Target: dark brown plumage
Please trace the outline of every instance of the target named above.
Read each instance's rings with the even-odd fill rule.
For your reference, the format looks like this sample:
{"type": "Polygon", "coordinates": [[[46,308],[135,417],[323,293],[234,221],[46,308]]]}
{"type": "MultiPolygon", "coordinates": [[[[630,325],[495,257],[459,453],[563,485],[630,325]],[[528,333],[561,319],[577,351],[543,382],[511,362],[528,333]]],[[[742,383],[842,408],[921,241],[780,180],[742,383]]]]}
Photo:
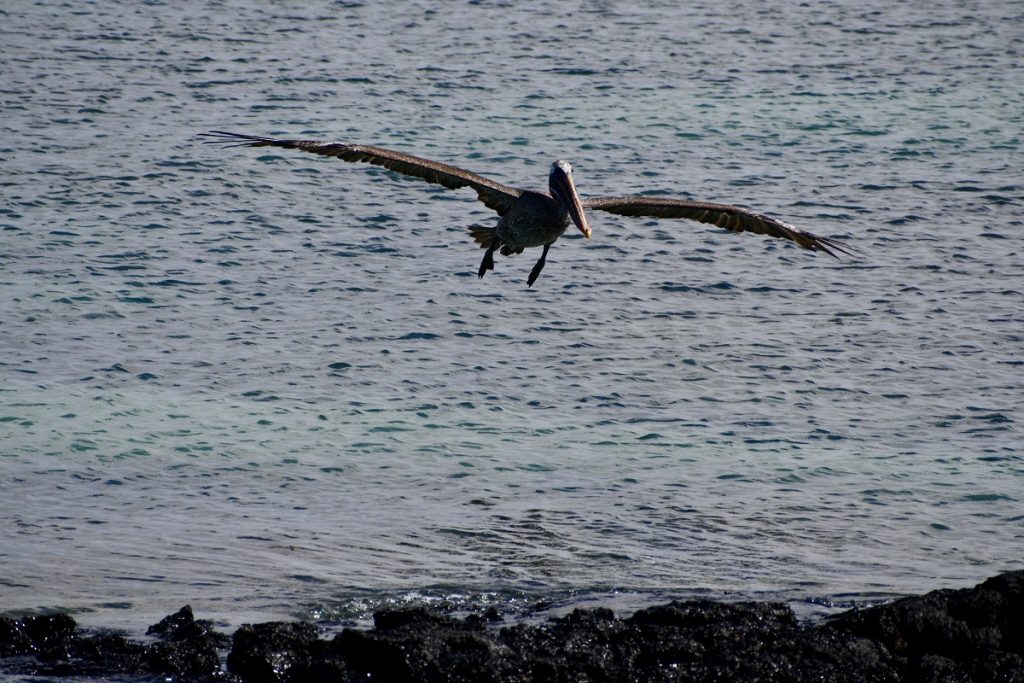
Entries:
{"type": "Polygon", "coordinates": [[[583,209],[593,209],[625,216],[641,216],[657,218],[683,218],[710,224],[736,232],[750,232],[789,240],[808,250],[823,252],[837,258],[836,252],[850,254],[849,250],[834,240],[824,238],[768,216],[731,205],[675,199],[638,196],[581,198],[576,191],[570,165],[563,161],[553,162],[549,175],[549,193],[544,193],[514,188],[451,165],[374,146],[307,140],[290,140],[216,131],[199,134],[208,138],[207,142],[229,146],[269,146],[303,151],[353,162],[365,162],[452,189],[471,187],[483,204],[497,212],[500,217],[496,226],[470,226],[471,236],[487,251],[478,272],[480,277],[493,268],[493,252],[499,249],[505,256],[520,253],[527,248],[542,246],[544,251],[528,277],[528,286],[533,284],[544,265],[549,248],[572,222],[587,238],[592,234],[583,209]]]}

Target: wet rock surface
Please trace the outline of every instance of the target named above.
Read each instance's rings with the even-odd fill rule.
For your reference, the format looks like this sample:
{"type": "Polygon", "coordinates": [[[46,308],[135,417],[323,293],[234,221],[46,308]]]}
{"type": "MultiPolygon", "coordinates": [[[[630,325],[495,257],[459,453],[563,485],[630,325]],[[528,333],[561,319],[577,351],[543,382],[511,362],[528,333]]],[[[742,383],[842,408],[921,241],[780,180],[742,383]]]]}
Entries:
{"type": "Polygon", "coordinates": [[[181,680],[212,680],[220,674],[221,668],[219,651],[228,646],[229,638],[213,630],[211,622],[194,620],[191,608],[187,606],[148,629],[147,634],[157,637],[155,642],[145,644],[113,632],[88,632],[78,629],[73,619],[66,615],[29,616],[17,620],[0,617],[0,674],[37,675],[51,677],[71,676],[100,678],[121,675],[149,676],[181,680]]]}
{"type": "Polygon", "coordinates": [[[66,614],[0,619],[0,675],[76,676],[103,679],[266,682],[331,681],[569,682],[588,681],[959,681],[1024,682],[1024,571],[1001,574],[971,589],[938,591],[872,608],[849,611],[820,624],[800,624],[788,606],[775,603],[674,602],[641,610],[624,619],[603,608],[579,610],[541,624],[505,624],[494,610],[461,618],[421,608],[376,613],[372,630],[345,629],[328,639],[312,623],[276,622],[242,626],[230,637],[214,630],[210,622],[196,620],[187,606],[149,629],[150,641],[143,642],[110,632],[84,632],[66,614]]]}

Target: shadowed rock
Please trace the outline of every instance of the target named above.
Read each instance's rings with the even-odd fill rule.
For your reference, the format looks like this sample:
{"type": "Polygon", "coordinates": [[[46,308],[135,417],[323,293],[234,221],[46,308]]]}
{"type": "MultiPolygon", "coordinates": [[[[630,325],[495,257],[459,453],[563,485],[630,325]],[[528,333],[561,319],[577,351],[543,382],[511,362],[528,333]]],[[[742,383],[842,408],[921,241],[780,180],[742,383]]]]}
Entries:
{"type": "Polygon", "coordinates": [[[149,629],[146,633],[157,636],[158,642],[147,645],[109,631],[90,633],[81,631],[69,615],[30,616],[16,620],[0,617],[0,675],[6,673],[27,675],[96,677],[122,674],[136,676],[163,676],[181,680],[206,680],[220,675],[219,649],[225,648],[229,641],[227,637],[214,631],[210,622],[194,621],[191,609],[187,606],[149,629]]]}
{"type": "Polygon", "coordinates": [[[177,681],[234,681],[257,683],[339,681],[423,681],[519,683],[530,681],[866,681],[999,682],[1024,680],[1024,571],[999,575],[972,589],[939,591],[867,609],[853,610],[819,624],[800,624],[785,603],[674,602],[641,610],[624,619],[605,608],[579,610],[537,625],[517,624],[502,627],[496,611],[460,618],[424,608],[378,612],[372,630],[345,629],[329,640],[321,637],[314,625],[298,622],[276,622],[242,626],[231,639],[225,672],[218,663],[230,640],[206,622],[195,620],[187,607],[148,630],[158,641],[147,646],[113,633],[82,633],[70,617],[59,615],[0,619],[0,674],[40,674],[50,676],[158,676],[177,681]]]}
{"type": "Polygon", "coordinates": [[[893,665],[909,680],[960,681],[1024,681],[1024,570],[996,576],[969,590],[939,590],[920,597],[907,598],[878,607],[844,613],[830,622],[831,628],[876,642],[884,649],[893,665]]]}
{"type": "Polygon", "coordinates": [[[302,622],[272,622],[253,625],[244,625],[235,632],[232,641],[232,648],[227,660],[229,670],[243,679],[255,683],[270,683],[284,679],[291,672],[307,669],[314,658],[319,658],[323,644],[314,625],[302,622]]]}
{"type": "Polygon", "coordinates": [[[145,661],[146,669],[153,673],[173,676],[181,679],[200,678],[220,674],[219,650],[226,648],[230,640],[226,635],[215,631],[212,622],[205,620],[195,621],[190,606],[185,606],[175,614],[167,617],[147,630],[147,635],[155,635],[161,641],[148,648],[145,661]]]}

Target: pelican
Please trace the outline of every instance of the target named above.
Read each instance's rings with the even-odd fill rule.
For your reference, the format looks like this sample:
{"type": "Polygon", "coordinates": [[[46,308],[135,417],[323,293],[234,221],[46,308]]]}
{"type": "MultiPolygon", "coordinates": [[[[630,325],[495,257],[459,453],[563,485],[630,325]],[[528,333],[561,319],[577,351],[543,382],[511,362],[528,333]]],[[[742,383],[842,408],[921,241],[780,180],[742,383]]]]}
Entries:
{"type": "Polygon", "coordinates": [[[364,162],[452,189],[471,187],[484,205],[497,212],[500,218],[495,226],[469,225],[470,236],[486,251],[478,271],[479,278],[494,268],[494,251],[499,250],[505,256],[522,253],[527,248],[544,247],[527,280],[527,287],[532,286],[543,268],[550,248],[572,223],[588,239],[592,233],[584,209],[593,209],[620,215],[662,218],[684,218],[710,224],[736,232],[750,232],[789,240],[808,250],[823,252],[838,259],[836,252],[851,254],[844,246],[771,217],[732,205],[669,198],[636,196],[604,196],[581,198],[575,187],[572,165],[561,159],[550,166],[547,193],[515,188],[451,165],[374,146],[314,140],[282,139],[219,131],[198,134],[208,138],[207,143],[228,146],[274,147],[299,150],[352,162],[364,162]]]}

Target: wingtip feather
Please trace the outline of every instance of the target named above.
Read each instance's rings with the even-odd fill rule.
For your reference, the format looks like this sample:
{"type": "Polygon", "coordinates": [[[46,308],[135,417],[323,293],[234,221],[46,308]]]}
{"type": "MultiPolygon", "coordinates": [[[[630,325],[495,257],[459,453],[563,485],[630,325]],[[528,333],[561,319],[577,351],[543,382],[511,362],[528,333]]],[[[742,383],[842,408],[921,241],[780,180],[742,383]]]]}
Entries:
{"type": "Polygon", "coordinates": [[[259,146],[273,143],[275,140],[272,138],[215,130],[211,131],[203,132],[197,134],[198,137],[210,138],[203,141],[206,144],[212,144],[221,145],[226,147],[239,146],[259,146]]]}

